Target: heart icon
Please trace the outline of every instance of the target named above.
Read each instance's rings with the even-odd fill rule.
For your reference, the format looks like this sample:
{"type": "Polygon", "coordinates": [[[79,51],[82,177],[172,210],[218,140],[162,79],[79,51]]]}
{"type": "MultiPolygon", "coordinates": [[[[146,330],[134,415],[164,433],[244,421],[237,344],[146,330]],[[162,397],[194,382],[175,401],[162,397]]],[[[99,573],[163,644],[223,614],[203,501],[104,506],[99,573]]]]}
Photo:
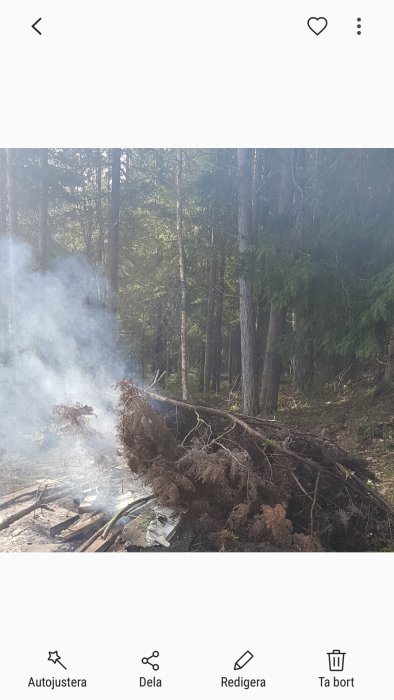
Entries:
{"type": "Polygon", "coordinates": [[[326,18],[322,17],[316,18],[318,17],[310,17],[307,22],[309,28],[317,35],[321,34],[325,29],[327,26],[328,22],[326,18]]]}

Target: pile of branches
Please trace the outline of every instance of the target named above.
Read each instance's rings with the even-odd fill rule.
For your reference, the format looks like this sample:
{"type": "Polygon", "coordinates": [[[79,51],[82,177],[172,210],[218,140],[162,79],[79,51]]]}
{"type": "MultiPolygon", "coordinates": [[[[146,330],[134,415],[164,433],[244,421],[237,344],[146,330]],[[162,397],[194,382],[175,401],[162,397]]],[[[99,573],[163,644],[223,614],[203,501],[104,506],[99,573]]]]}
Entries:
{"type": "Polygon", "coordinates": [[[270,551],[356,551],[383,550],[391,547],[394,511],[378,492],[375,478],[364,460],[347,452],[328,440],[291,429],[278,422],[223,411],[207,406],[199,406],[166,398],[151,391],[142,391],[128,379],[120,383],[119,435],[126,458],[132,470],[140,474],[163,505],[184,507],[198,532],[208,547],[215,550],[270,551]]]}
{"type": "Polygon", "coordinates": [[[53,406],[52,410],[57,426],[62,432],[71,433],[79,433],[87,430],[88,426],[88,417],[94,416],[94,410],[91,406],[77,402],[74,406],[60,404],[53,406]]]}

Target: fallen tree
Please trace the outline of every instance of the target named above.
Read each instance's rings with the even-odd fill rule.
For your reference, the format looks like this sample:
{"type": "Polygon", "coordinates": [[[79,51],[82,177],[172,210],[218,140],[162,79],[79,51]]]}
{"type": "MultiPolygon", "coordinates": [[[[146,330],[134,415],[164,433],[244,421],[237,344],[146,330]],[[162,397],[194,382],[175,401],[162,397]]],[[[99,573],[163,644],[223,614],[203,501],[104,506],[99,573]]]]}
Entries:
{"type": "Polygon", "coordinates": [[[187,507],[188,514],[206,545],[214,549],[284,551],[355,551],[380,550],[391,546],[394,511],[379,493],[374,483],[376,479],[363,460],[325,439],[291,429],[278,422],[256,418],[166,398],[152,391],[140,391],[129,379],[120,383],[119,435],[131,470],[141,473],[157,499],[165,505],[187,507]]]}

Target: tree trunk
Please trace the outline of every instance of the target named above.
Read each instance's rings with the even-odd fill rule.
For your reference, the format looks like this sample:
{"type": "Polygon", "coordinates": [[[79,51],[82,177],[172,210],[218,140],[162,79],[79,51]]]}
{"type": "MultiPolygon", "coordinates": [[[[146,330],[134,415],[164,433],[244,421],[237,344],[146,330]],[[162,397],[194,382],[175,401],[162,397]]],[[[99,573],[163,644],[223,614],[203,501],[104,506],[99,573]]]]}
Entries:
{"type": "Polygon", "coordinates": [[[270,308],[265,299],[262,296],[258,301],[256,312],[256,349],[257,377],[256,381],[258,386],[261,387],[262,375],[265,354],[268,334],[270,308]]]}
{"type": "Polygon", "coordinates": [[[199,348],[198,363],[198,389],[199,393],[203,393],[204,387],[204,377],[205,355],[205,345],[202,341],[199,348]]]}
{"type": "Polygon", "coordinates": [[[257,243],[259,216],[259,210],[261,191],[262,160],[262,153],[261,149],[256,149],[254,153],[253,164],[253,186],[252,209],[252,234],[255,245],[257,243]]]}
{"type": "Polygon", "coordinates": [[[16,236],[18,232],[18,226],[17,211],[15,187],[15,178],[14,173],[16,153],[15,149],[6,149],[6,170],[7,194],[8,216],[8,223],[7,232],[9,237],[12,238],[16,236]]]}
{"type": "Polygon", "coordinates": [[[243,412],[248,415],[255,415],[257,407],[256,403],[254,337],[254,315],[251,280],[251,259],[253,251],[252,210],[251,192],[252,188],[252,151],[248,149],[238,149],[238,165],[239,175],[238,198],[238,223],[240,266],[239,282],[240,294],[241,357],[243,412]]]}
{"type": "Polygon", "coordinates": [[[240,383],[241,371],[241,352],[240,329],[239,323],[235,326],[229,328],[229,335],[228,380],[229,390],[238,389],[240,383]]]}
{"type": "Polygon", "coordinates": [[[6,149],[0,149],[0,238],[6,235],[7,231],[7,194],[6,163],[6,149]]]}
{"type": "Polygon", "coordinates": [[[394,325],[392,328],[388,346],[386,358],[385,371],[383,376],[381,380],[376,387],[374,393],[375,396],[378,396],[390,389],[394,386],[394,325]]]}
{"type": "Polygon", "coordinates": [[[48,149],[40,149],[39,161],[40,179],[40,198],[38,224],[38,241],[37,258],[39,271],[44,272],[47,267],[48,233],[48,155],[48,149]]]}
{"type": "Polygon", "coordinates": [[[120,161],[121,149],[112,149],[112,180],[110,210],[109,235],[108,258],[108,277],[110,285],[109,296],[109,308],[115,314],[117,313],[118,295],[119,237],[120,190],[120,161]]]}
{"type": "Polygon", "coordinates": [[[203,390],[205,394],[209,394],[211,383],[213,356],[214,351],[213,344],[214,320],[215,295],[217,280],[217,255],[215,221],[212,227],[211,244],[210,267],[208,295],[207,306],[206,339],[205,346],[204,377],[204,381],[203,390]]]}
{"type": "Polygon", "coordinates": [[[223,311],[224,289],[225,257],[225,247],[223,238],[222,236],[219,264],[219,268],[217,284],[216,307],[216,312],[214,328],[214,347],[215,353],[213,371],[213,387],[216,393],[219,393],[221,380],[222,354],[222,327],[223,311]]]}
{"type": "Polygon", "coordinates": [[[156,328],[154,348],[153,369],[154,376],[157,372],[161,378],[159,384],[163,389],[165,386],[166,356],[167,355],[166,348],[166,326],[163,311],[163,306],[160,299],[158,303],[156,322],[156,328]]]}
{"type": "Polygon", "coordinates": [[[180,301],[180,369],[181,379],[182,399],[189,402],[190,398],[188,384],[188,364],[187,341],[187,292],[185,268],[184,248],[183,239],[182,202],[182,149],[176,149],[176,226],[179,256],[180,301]]]}
{"type": "Polygon", "coordinates": [[[9,287],[10,291],[8,305],[8,322],[7,341],[10,349],[8,354],[13,356],[15,379],[15,387],[17,384],[17,376],[16,361],[17,357],[16,346],[15,325],[16,321],[15,304],[15,279],[14,256],[14,240],[18,231],[18,223],[15,184],[15,160],[17,151],[13,149],[6,149],[6,173],[7,195],[7,207],[8,213],[7,226],[7,230],[9,246],[9,287]]]}
{"type": "Polygon", "coordinates": [[[284,332],[285,314],[282,310],[278,309],[274,303],[271,303],[269,324],[267,341],[261,387],[260,400],[260,406],[262,413],[274,414],[277,409],[281,372],[281,360],[278,346],[282,337],[284,332]]]}
{"type": "MultiPolygon", "coordinates": [[[[7,233],[7,173],[6,150],[1,148],[0,153],[0,194],[0,236],[1,254],[5,256],[5,240],[7,233]]],[[[9,316],[8,307],[8,301],[5,296],[0,299],[0,363],[7,363],[9,355],[9,325],[8,320],[9,316]]],[[[2,401],[2,407],[5,405],[3,387],[1,387],[0,396],[0,401],[2,401]]]]}
{"type": "MultiPolygon", "coordinates": [[[[263,413],[273,413],[277,410],[281,373],[281,360],[279,350],[279,344],[284,332],[285,318],[285,311],[277,307],[275,303],[271,301],[269,323],[265,356],[260,393],[260,407],[263,413]]],[[[277,210],[278,222],[291,236],[292,230],[293,201],[292,168],[292,153],[287,149],[280,149],[280,179],[278,191],[277,210]]]]}
{"type": "Polygon", "coordinates": [[[100,265],[104,265],[104,241],[105,237],[104,230],[104,219],[102,209],[102,163],[101,150],[97,148],[96,171],[96,213],[99,235],[98,234],[97,255],[97,260],[100,265]]]}
{"type": "Polygon", "coordinates": [[[393,385],[394,379],[394,327],[393,327],[390,338],[388,348],[387,358],[386,362],[386,366],[383,380],[387,384],[393,385]]]}
{"type": "MultiPolygon", "coordinates": [[[[314,338],[308,338],[303,341],[302,352],[297,350],[292,359],[292,383],[295,390],[298,390],[307,397],[311,396],[313,390],[314,380],[314,338]]],[[[293,332],[297,334],[297,329],[293,332]]]]}

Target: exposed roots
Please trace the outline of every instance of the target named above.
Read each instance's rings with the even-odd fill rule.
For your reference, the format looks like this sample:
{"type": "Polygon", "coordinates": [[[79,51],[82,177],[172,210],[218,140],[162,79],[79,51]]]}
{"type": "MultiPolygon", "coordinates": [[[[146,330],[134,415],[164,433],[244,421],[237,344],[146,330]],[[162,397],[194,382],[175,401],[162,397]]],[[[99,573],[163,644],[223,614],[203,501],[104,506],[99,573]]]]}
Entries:
{"type": "Polygon", "coordinates": [[[217,550],[282,551],[355,551],[380,550],[392,546],[393,511],[374,486],[374,477],[363,460],[342,450],[339,446],[315,436],[294,431],[276,422],[228,413],[204,406],[195,406],[139,390],[131,381],[124,380],[120,385],[119,435],[131,470],[141,474],[159,501],[165,505],[186,507],[196,529],[210,547],[217,550]]]}

